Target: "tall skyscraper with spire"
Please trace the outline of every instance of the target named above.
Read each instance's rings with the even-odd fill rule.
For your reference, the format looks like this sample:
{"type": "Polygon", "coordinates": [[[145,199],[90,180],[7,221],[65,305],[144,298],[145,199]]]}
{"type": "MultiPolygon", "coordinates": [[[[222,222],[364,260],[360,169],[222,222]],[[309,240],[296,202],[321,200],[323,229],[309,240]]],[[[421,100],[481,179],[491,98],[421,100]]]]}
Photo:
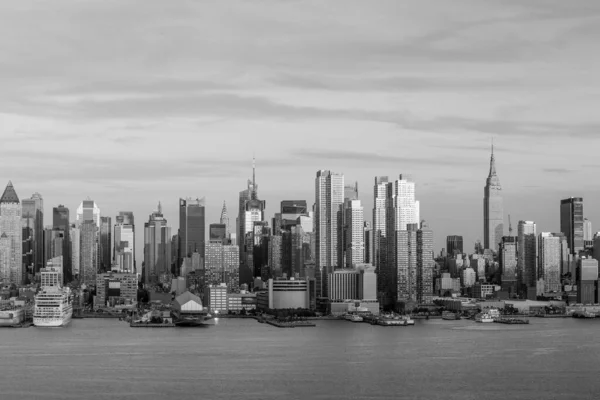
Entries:
{"type": "Polygon", "coordinates": [[[256,182],[256,165],[254,157],[253,160],[253,167],[252,180],[248,182],[248,188],[240,193],[239,199],[240,213],[238,218],[239,230],[239,234],[238,238],[240,255],[240,283],[249,283],[249,278],[251,281],[254,269],[254,222],[264,222],[264,213],[266,206],[266,202],[258,199],[258,186],[256,182]]]}
{"type": "Polygon", "coordinates": [[[224,200],[223,205],[223,206],[220,217],[220,224],[221,224],[225,225],[226,229],[226,234],[227,238],[229,238],[231,233],[230,230],[229,218],[226,203],[224,200]]]}
{"type": "Polygon", "coordinates": [[[22,220],[21,222],[22,207],[18,197],[10,180],[0,199],[0,256],[2,259],[2,266],[3,270],[0,274],[6,279],[4,283],[10,283],[18,286],[22,284],[24,279],[24,272],[22,268],[22,220]]]}
{"type": "Polygon", "coordinates": [[[499,179],[496,172],[495,160],[493,142],[492,144],[489,174],[486,181],[486,185],[484,189],[484,248],[498,252],[499,245],[504,235],[504,221],[502,191],[499,179]]]}

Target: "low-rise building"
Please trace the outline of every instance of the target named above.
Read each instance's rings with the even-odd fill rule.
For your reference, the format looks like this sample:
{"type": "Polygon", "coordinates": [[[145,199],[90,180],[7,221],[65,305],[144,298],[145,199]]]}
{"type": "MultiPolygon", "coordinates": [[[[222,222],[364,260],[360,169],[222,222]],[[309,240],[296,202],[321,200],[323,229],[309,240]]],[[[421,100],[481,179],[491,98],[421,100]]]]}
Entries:
{"type": "Polygon", "coordinates": [[[132,305],[137,302],[137,295],[138,283],[136,274],[128,273],[111,273],[96,274],[96,298],[94,304],[95,308],[112,307],[119,305],[132,305]]]}
{"type": "Polygon", "coordinates": [[[204,302],[206,306],[212,314],[226,314],[228,311],[228,300],[227,285],[224,283],[217,285],[210,285],[205,288],[204,293],[204,302]]]}
{"type": "Polygon", "coordinates": [[[241,293],[228,293],[227,304],[228,311],[239,313],[243,310],[249,311],[257,308],[257,294],[253,293],[249,293],[244,291],[239,292],[241,293]]]}

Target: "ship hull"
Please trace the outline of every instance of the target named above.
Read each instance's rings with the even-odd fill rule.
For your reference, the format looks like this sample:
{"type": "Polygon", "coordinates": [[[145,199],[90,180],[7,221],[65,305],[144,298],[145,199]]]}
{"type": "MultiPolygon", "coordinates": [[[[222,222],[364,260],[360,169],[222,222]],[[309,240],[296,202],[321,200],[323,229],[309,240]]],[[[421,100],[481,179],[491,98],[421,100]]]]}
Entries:
{"type": "Polygon", "coordinates": [[[60,327],[67,326],[70,322],[73,316],[69,314],[60,318],[41,318],[33,317],[33,324],[37,327],[60,327]]]}

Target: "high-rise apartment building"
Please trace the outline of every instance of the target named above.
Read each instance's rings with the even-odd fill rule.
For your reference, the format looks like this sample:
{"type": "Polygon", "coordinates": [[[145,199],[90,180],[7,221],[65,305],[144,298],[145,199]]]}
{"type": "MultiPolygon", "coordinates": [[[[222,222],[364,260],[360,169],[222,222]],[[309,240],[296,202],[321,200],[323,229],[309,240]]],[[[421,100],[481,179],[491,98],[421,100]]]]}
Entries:
{"type": "Polygon", "coordinates": [[[385,289],[385,283],[390,278],[386,276],[386,270],[381,266],[385,265],[387,254],[386,229],[387,225],[387,193],[388,177],[383,176],[379,177],[375,177],[374,192],[373,224],[372,228],[373,232],[373,253],[370,260],[371,264],[376,268],[377,274],[377,287],[378,293],[382,293],[385,289]]]}
{"type": "Polygon", "coordinates": [[[164,217],[161,204],[159,202],[157,211],[153,212],[149,217],[149,221],[144,224],[144,283],[149,284],[157,282],[162,276],[171,274],[171,228],[167,225],[167,221],[164,217]]]}
{"type": "Polygon", "coordinates": [[[504,221],[502,191],[499,179],[496,172],[495,159],[492,145],[489,173],[484,190],[484,248],[497,252],[504,233],[504,221]]]}
{"type": "Polygon", "coordinates": [[[420,228],[417,232],[417,302],[420,304],[433,304],[434,286],[434,275],[435,265],[433,245],[433,232],[425,221],[423,221],[420,228]]]}
{"type": "Polygon", "coordinates": [[[192,253],[197,252],[204,258],[205,254],[204,245],[205,247],[205,199],[194,199],[188,198],[179,200],[179,249],[178,251],[179,255],[178,268],[181,264],[183,258],[190,257],[192,253]]]}
{"type": "Polygon", "coordinates": [[[3,259],[8,268],[5,268],[3,275],[8,278],[8,282],[20,286],[26,277],[22,265],[22,220],[21,222],[22,208],[19,199],[10,180],[0,198],[0,236],[3,240],[2,247],[3,259]]]}
{"type": "Polygon", "coordinates": [[[364,217],[363,208],[360,200],[352,200],[347,198],[342,206],[343,220],[342,231],[340,237],[342,240],[342,244],[338,258],[345,263],[346,268],[351,268],[356,264],[360,264],[364,263],[364,254],[365,250],[364,235],[364,217]]]}
{"type": "Polygon", "coordinates": [[[579,259],[576,277],[577,289],[577,302],[585,305],[590,304],[598,304],[598,295],[597,291],[599,271],[598,268],[598,262],[595,258],[583,258],[579,259]]]}
{"type": "Polygon", "coordinates": [[[80,282],[89,285],[95,284],[98,271],[99,243],[99,229],[96,223],[93,219],[84,219],[79,223],[80,235],[80,269],[79,278],[80,282]]]}
{"type": "MultiPolygon", "coordinates": [[[[75,225],[76,224],[71,224],[69,231],[70,247],[70,260],[71,258],[70,267],[70,271],[69,273],[73,278],[80,275],[80,265],[81,257],[80,259],[81,232],[80,228],[75,225]]],[[[70,262],[67,256],[64,259],[65,270],[65,274],[67,270],[66,264],[70,262]]]]}
{"type": "Polygon", "coordinates": [[[116,218],[116,222],[114,228],[114,252],[113,250],[114,265],[117,270],[122,273],[137,273],[135,257],[135,225],[133,212],[127,211],[121,211],[116,218]]]}
{"type": "Polygon", "coordinates": [[[462,236],[454,235],[450,235],[452,236],[447,236],[447,240],[446,241],[447,245],[446,250],[447,248],[447,253],[449,256],[453,256],[456,254],[463,254],[463,238],[462,236]]]}
{"type": "MultiPolygon", "coordinates": [[[[70,222],[70,213],[68,208],[63,205],[58,205],[57,207],[53,207],[52,222],[52,230],[56,232],[52,234],[53,239],[61,234],[55,233],[62,232],[62,250],[59,255],[63,255],[63,269],[65,282],[71,282],[75,274],[75,269],[74,265],[77,265],[77,272],[79,270],[80,259],[79,261],[80,238],[78,235],[75,239],[71,237],[72,228],[70,222]],[[73,253],[77,250],[77,258],[73,253]]],[[[51,254],[46,254],[46,260],[58,256],[56,251],[51,254]]],[[[80,218],[80,221],[83,217],[83,214],[80,218]]],[[[77,232],[79,232],[79,228],[77,228],[77,232]]]]}
{"type": "Polygon", "coordinates": [[[100,219],[99,238],[99,267],[102,272],[110,272],[112,265],[112,256],[111,252],[112,248],[112,225],[110,217],[102,217],[102,215],[100,219]]]}
{"type": "Polygon", "coordinates": [[[558,234],[547,232],[540,233],[538,242],[539,248],[538,252],[539,256],[538,273],[538,278],[543,279],[544,285],[544,292],[561,292],[561,275],[563,256],[563,243],[567,244],[562,239],[563,234],[558,234]]]}
{"type": "Polygon", "coordinates": [[[583,198],[578,197],[574,198],[572,197],[567,199],[561,200],[560,211],[560,226],[561,232],[566,236],[568,245],[571,253],[577,255],[580,251],[584,249],[584,233],[583,198]]]}
{"type": "Polygon", "coordinates": [[[216,240],[207,242],[206,249],[205,274],[205,285],[216,285],[225,284],[229,293],[239,293],[239,250],[238,246],[230,245],[225,245],[219,240],[216,240]]]}
{"type": "Polygon", "coordinates": [[[382,304],[393,304],[413,302],[417,302],[417,266],[416,262],[417,252],[417,233],[420,221],[420,203],[415,198],[415,184],[406,176],[400,175],[398,179],[387,184],[386,211],[386,235],[387,253],[385,263],[381,263],[379,269],[381,276],[378,276],[382,293],[380,295],[382,304]]]}
{"type": "MultiPolygon", "coordinates": [[[[31,228],[31,249],[32,255],[31,259],[33,267],[31,271],[31,275],[36,275],[39,270],[44,267],[45,262],[44,257],[44,216],[43,197],[38,193],[34,193],[30,199],[22,199],[22,217],[23,227],[31,228]]],[[[24,265],[30,265],[28,263],[24,265]]]]}
{"type": "Polygon", "coordinates": [[[518,251],[517,264],[517,276],[518,284],[522,291],[525,292],[527,288],[535,288],[538,277],[538,273],[537,252],[538,248],[537,243],[536,223],[532,221],[519,221],[518,226],[518,243],[517,247],[518,251]]]}
{"type": "Polygon", "coordinates": [[[516,291],[517,281],[517,256],[518,252],[517,245],[517,237],[508,236],[504,236],[501,243],[499,255],[500,261],[501,278],[502,288],[512,294],[516,291]]]}
{"type": "MultiPolygon", "coordinates": [[[[324,276],[328,276],[334,269],[342,267],[343,260],[338,260],[338,241],[339,227],[341,220],[341,206],[343,202],[344,190],[344,175],[325,170],[321,170],[316,173],[315,190],[315,206],[314,213],[316,244],[316,268],[323,271],[324,276]]],[[[328,297],[327,281],[324,279],[322,296],[328,297]]]]}

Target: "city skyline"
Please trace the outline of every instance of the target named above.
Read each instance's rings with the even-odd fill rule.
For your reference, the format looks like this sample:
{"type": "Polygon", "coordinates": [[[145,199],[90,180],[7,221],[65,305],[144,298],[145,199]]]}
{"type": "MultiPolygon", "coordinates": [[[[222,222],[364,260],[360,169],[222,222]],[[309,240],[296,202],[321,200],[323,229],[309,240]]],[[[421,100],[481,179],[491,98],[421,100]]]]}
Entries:
{"type": "MultiPolygon", "coordinates": [[[[504,2],[500,4],[432,1],[428,6],[404,2],[381,2],[378,7],[351,1],[336,9],[336,19],[326,18],[332,6],[315,2],[298,4],[265,1],[250,7],[238,2],[234,11],[222,4],[188,4],[182,8],[145,1],[146,14],[139,16],[135,5],[123,5],[117,12],[111,5],[70,4],[57,16],[52,5],[37,4],[35,14],[13,4],[2,5],[2,37],[19,36],[19,42],[2,41],[6,61],[0,70],[5,89],[0,95],[2,125],[0,157],[4,162],[0,182],[13,180],[22,199],[38,191],[44,198],[45,216],[53,207],[64,203],[74,216],[78,204],[88,196],[98,203],[104,215],[114,217],[125,208],[144,220],[161,200],[167,220],[177,221],[177,198],[195,196],[207,198],[206,225],[218,222],[222,201],[229,203],[233,226],[237,195],[250,175],[250,157],[256,153],[260,198],[267,201],[265,220],[270,220],[282,199],[305,199],[312,205],[314,171],[321,169],[344,173],[346,181],[358,181],[367,222],[373,202],[369,193],[374,176],[412,175],[417,184],[423,215],[433,229],[436,252],[444,246],[446,235],[463,235],[465,252],[479,239],[483,242],[481,192],[485,182],[491,136],[495,136],[497,168],[502,181],[505,218],[535,221],[540,231],[558,232],[558,202],[571,196],[585,198],[587,218],[598,225],[600,190],[593,182],[600,167],[594,160],[600,122],[593,107],[599,90],[590,83],[597,59],[585,49],[592,43],[598,5],[584,0],[576,9],[558,1],[504,2]],[[152,34],[148,42],[126,29],[132,15],[141,28],[152,34]],[[110,27],[96,20],[99,12],[114,22],[110,27]],[[61,40],[70,28],[77,29],[79,37],[61,40]],[[172,20],[173,28],[165,29],[156,20],[172,20]],[[119,46],[105,46],[105,41],[119,41],[119,46]],[[512,32],[531,32],[526,39],[512,32]],[[26,158],[30,169],[20,167],[26,158]],[[203,146],[189,146],[196,139],[203,146]]],[[[137,235],[136,249],[142,249],[141,235],[137,235]]]]}

